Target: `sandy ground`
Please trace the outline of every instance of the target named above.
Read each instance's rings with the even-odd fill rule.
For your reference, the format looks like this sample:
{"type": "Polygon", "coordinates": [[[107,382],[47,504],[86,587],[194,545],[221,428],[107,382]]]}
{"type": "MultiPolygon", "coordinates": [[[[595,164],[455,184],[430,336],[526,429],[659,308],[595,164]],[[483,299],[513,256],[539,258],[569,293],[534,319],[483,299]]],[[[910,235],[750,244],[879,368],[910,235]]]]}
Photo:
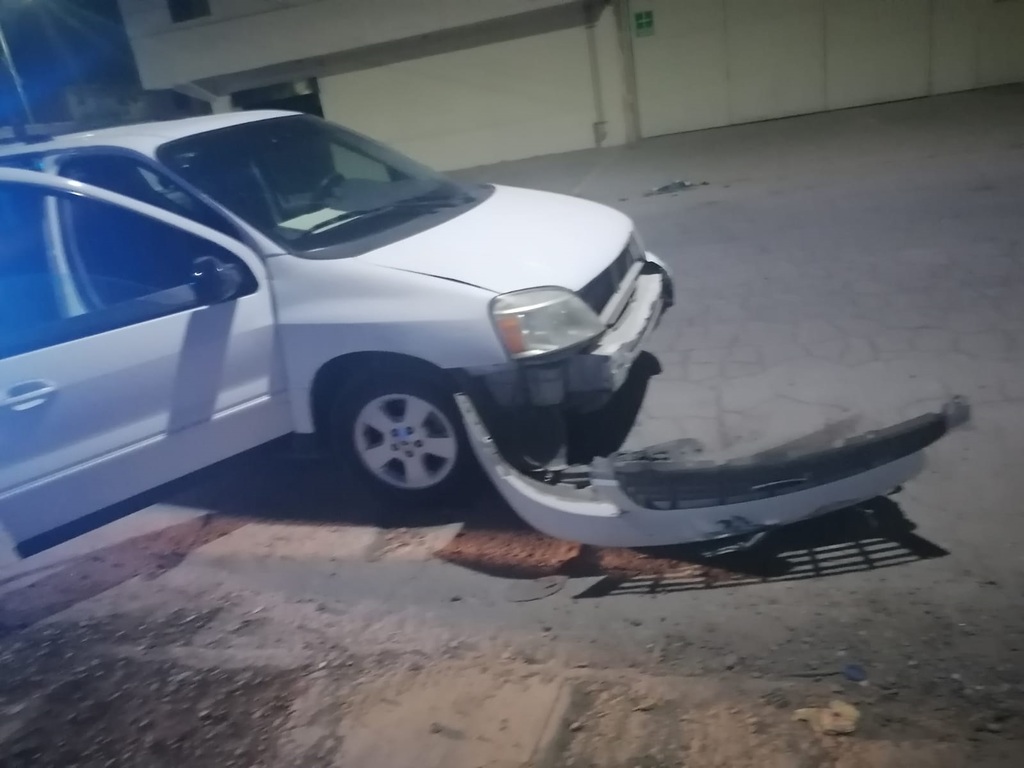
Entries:
{"type": "Polygon", "coordinates": [[[753,768],[1019,766],[1024,755],[1024,637],[1020,455],[1024,453],[1024,260],[1020,208],[1024,195],[1024,109],[1019,90],[1002,89],[654,140],[627,149],[569,155],[472,172],[478,176],[569,191],[621,206],[635,216],[649,244],[674,266],[682,298],[652,344],[655,361],[600,424],[577,424],[580,454],[688,434],[725,453],[853,417],[866,427],[921,410],[952,392],[965,392],[975,404],[975,425],[935,448],[929,470],[898,496],[778,533],[752,554],[709,560],[693,550],[632,551],[581,547],[526,531],[497,499],[487,494],[438,515],[384,512],[322,467],[285,461],[271,450],[241,458],[210,483],[84,539],[0,572],[0,766],[330,766],[388,768],[749,766],[753,768]],[[823,735],[793,714],[840,699],[860,712],[853,734],[823,735]],[[671,196],[643,197],[643,191],[676,178],[706,179],[710,184],[671,196]]]}
{"type": "MultiPolygon", "coordinates": [[[[390,766],[608,766],[905,766],[1018,765],[1024,743],[1024,692],[1017,671],[991,669],[988,678],[938,673],[933,662],[956,658],[925,637],[863,644],[873,650],[864,682],[844,667],[860,655],[844,650],[822,665],[777,648],[767,669],[756,659],[717,654],[701,667],[677,663],[696,653],[663,615],[655,624],[655,642],[642,644],[645,619],[629,619],[633,645],[608,644],[573,636],[571,613],[586,601],[588,577],[572,577],[534,603],[518,603],[536,581],[487,579],[485,591],[467,591],[462,565],[438,564],[435,559],[472,553],[473,562],[523,563],[532,575],[563,557],[561,571],[578,571],[579,549],[528,534],[512,548],[505,537],[467,549],[462,535],[320,526],[318,538],[345,537],[363,543],[310,569],[318,545],[284,527],[221,518],[183,554],[181,529],[148,540],[146,553],[126,562],[104,554],[54,573],[29,591],[41,612],[59,612],[3,637],[0,766],[390,766]],[[793,718],[799,708],[825,706],[836,699],[856,707],[860,714],[854,734],[825,736],[793,718]],[[471,618],[491,610],[524,614],[530,605],[553,608],[549,625],[493,628],[471,618]],[[95,589],[104,566],[131,570],[126,579],[67,609],[63,592],[87,577],[95,589]],[[272,548],[260,571],[273,574],[275,590],[238,571],[232,558],[272,548]],[[398,575],[407,587],[427,578],[446,584],[443,601],[414,586],[405,605],[384,583],[398,575]],[[354,590],[317,588],[315,580],[357,583],[354,590]],[[432,538],[443,546],[431,556],[421,545],[432,538]],[[444,607],[466,608],[462,621],[444,607]],[[907,658],[908,647],[932,658],[907,658]]],[[[587,559],[593,573],[642,588],[626,600],[664,600],[647,586],[649,576],[719,585],[738,574],[683,561],[616,550],[594,550],[587,559]]],[[[997,647],[981,645],[974,664],[993,666],[1004,658],[997,647]]],[[[831,645],[815,637],[807,645],[831,645]]]]}

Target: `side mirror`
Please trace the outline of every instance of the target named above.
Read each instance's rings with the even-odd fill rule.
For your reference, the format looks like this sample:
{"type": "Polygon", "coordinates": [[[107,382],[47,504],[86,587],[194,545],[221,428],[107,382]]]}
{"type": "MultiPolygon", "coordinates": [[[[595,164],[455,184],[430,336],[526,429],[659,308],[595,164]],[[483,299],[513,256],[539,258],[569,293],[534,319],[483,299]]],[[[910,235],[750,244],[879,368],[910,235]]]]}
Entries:
{"type": "Polygon", "coordinates": [[[202,304],[211,305],[227,302],[237,297],[244,281],[240,269],[235,265],[226,263],[213,256],[203,256],[196,258],[193,262],[192,282],[197,298],[202,304]]]}

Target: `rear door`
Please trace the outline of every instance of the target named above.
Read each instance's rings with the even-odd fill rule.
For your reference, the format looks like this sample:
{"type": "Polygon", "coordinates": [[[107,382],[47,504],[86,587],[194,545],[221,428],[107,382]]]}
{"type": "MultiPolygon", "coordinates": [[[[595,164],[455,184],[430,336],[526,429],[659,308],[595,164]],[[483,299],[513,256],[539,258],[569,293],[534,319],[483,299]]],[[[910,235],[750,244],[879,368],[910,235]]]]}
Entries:
{"type": "Polygon", "coordinates": [[[261,262],[244,245],[185,219],[111,193],[42,174],[0,170],[0,224],[5,234],[0,246],[0,521],[23,552],[35,551],[104,519],[111,505],[287,432],[288,424],[277,360],[276,336],[269,288],[261,262]],[[211,258],[238,276],[237,291],[211,302],[197,289],[196,262],[211,258]]]}

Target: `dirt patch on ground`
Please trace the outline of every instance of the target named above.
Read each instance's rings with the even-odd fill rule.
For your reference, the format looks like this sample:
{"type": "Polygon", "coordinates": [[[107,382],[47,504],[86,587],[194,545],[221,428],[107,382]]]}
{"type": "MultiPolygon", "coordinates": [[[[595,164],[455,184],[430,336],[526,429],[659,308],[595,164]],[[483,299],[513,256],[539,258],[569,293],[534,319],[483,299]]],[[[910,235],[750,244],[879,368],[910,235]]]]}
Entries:
{"type": "Polygon", "coordinates": [[[250,519],[234,516],[218,515],[198,518],[130,539],[63,563],[51,573],[21,588],[4,594],[0,603],[0,637],[24,628],[136,577],[152,579],[180,564],[189,553],[246,525],[250,519]]]}
{"type": "Polygon", "coordinates": [[[299,679],[294,671],[256,669],[206,670],[184,666],[169,660],[152,660],[119,654],[112,642],[134,647],[183,641],[203,627],[212,616],[179,611],[158,624],[144,625],[126,618],[92,623],[46,625],[29,631],[8,643],[0,659],[0,677],[4,682],[0,700],[3,723],[0,727],[0,765],[14,767],[59,768],[70,765],[89,766],[273,766],[278,728],[286,721],[299,679]]]}
{"type": "Polygon", "coordinates": [[[1016,730],[1012,740],[996,739],[968,717],[972,707],[947,701],[919,701],[916,706],[900,705],[851,688],[848,698],[855,700],[862,719],[855,732],[844,736],[823,736],[793,717],[797,707],[823,704],[837,695],[825,684],[789,683],[779,688],[772,682],[722,678],[634,677],[610,682],[594,682],[586,688],[586,699],[569,725],[565,748],[557,764],[579,768],[673,768],[684,765],[705,768],[951,768],[967,765],[1014,766],[1013,749],[1024,743],[1016,730]],[[903,719],[891,717],[898,709],[903,719]]]}
{"type": "Polygon", "coordinates": [[[537,532],[525,530],[463,530],[445,546],[434,553],[436,557],[449,563],[500,578],[531,579],[560,575],[578,578],[607,576],[622,580],[637,578],[657,579],[669,576],[705,582],[710,586],[722,582],[747,578],[743,574],[670,555],[662,551],[645,552],[633,549],[586,546],[551,538],[537,532]]]}
{"type": "Polygon", "coordinates": [[[484,766],[515,768],[544,764],[554,737],[561,728],[570,699],[570,683],[552,670],[539,673],[536,667],[521,667],[492,659],[488,662],[436,664],[422,670],[387,675],[357,689],[345,704],[345,715],[338,724],[338,747],[331,764],[354,768],[477,768],[484,766]]]}
{"type": "Polygon", "coordinates": [[[495,577],[529,579],[560,574],[570,560],[579,555],[580,545],[551,538],[532,531],[520,530],[510,531],[464,530],[443,548],[435,552],[435,556],[447,562],[495,577]]]}
{"type": "Polygon", "coordinates": [[[421,561],[431,559],[436,552],[448,546],[461,530],[460,522],[426,528],[400,528],[383,530],[375,548],[369,559],[376,562],[387,561],[421,561]]]}
{"type": "Polygon", "coordinates": [[[370,616],[350,607],[337,617],[329,605],[267,600],[267,595],[222,593],[210,582],[188,594],[165,584],[185,569],[180,568],[154,583],[138,580],[114,590],[117,605],[133,607],[131,613],[96,613],[101,599],[90,601],[93,612],[81,610],[8,636],[0,648],[0,766],[192,766],[202,768],[311,765],[386,768],[556,768],[677,768],[682,765],[718,768],[950,768],[967,764],[1016,768],[1024,738],[1024,710],[1016,693],[843,683],[835,678],[756,679],[737,672],[686,677],[662,676],[619,667],[529,660],[514,647],[454,650],[451,643],[426,642],[423,624],[375,626],[370,616]],[[855,734],[827,738],[793,717],[798,708],[824,706],[834,698],[846,699],[862,713],[855,734]]]}

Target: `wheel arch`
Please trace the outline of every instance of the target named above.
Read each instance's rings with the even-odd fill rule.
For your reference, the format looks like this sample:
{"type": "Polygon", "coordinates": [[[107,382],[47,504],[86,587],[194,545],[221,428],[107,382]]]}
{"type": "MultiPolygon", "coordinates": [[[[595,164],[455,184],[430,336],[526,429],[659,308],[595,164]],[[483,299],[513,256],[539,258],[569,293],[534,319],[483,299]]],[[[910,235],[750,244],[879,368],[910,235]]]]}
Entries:
{"type": "Polygon", "coordinates": [[[360,381],[380,375],[422,375],[442,381],[455,392],[456,375],[420,358],[398,353],[370,351],[361,351],[339,356],[323,364],[314,376],[310,392],[310,406],[317,446],[324,450],[329,431],[330,415],[334,397],[339,390],[360,381]]]}

